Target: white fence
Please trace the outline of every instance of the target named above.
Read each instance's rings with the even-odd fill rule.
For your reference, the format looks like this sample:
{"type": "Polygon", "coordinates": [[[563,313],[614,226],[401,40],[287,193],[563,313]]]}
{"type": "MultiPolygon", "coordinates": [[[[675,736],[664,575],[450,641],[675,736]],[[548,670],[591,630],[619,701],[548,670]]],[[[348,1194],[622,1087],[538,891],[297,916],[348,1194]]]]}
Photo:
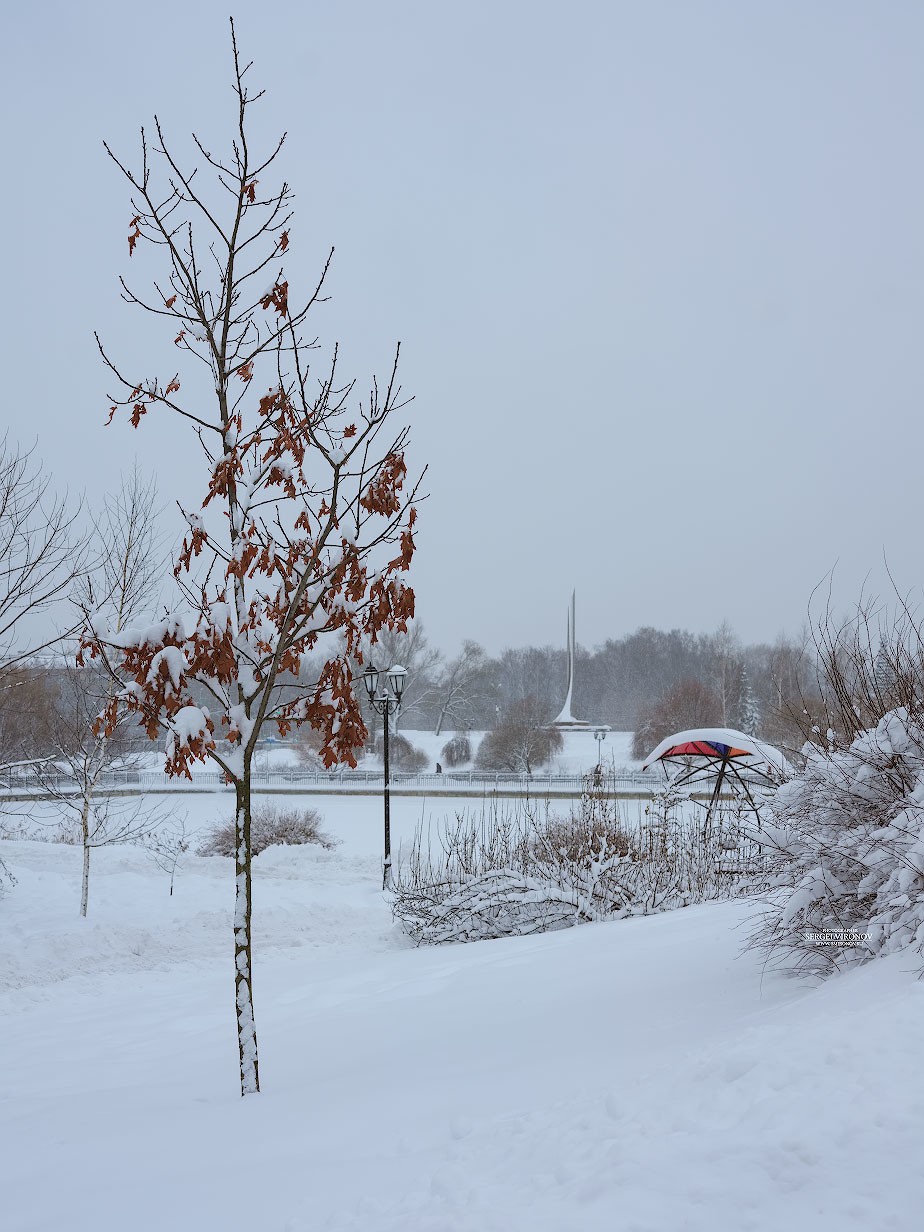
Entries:
{"type": "MultiPolygon", "coordinates": [[[[394,794],[475,794],[558,795],[579,796],[587,783],[587,776],[545,774],[527,775],[469,772],[445,772],[420,774],[392,773],[389,784],[394,794]]],[[[343,792],[381,793],[385,787],[382,771],[343,770],[314,772],[295,767],[252,772],[252,788],[259,791],[326,793],[343,792]]],[[[97,791],[134,793],[230,790],[220,772],[196,771],[192,779],[169,777],[160,771],[124,770],[108,774],[97,783],[97,791]]],[[[0,795],[46,795],[50,790],[67,793],[77,790],[74,780],[62,774],[50,779],[46,772],[40,775],[23,766],[0,767],[0,795]]],[[[611,794],[650,794],[664,783],[659,773],[644,774],[629,769],[604,775],[602,789],[611,794]]]]}

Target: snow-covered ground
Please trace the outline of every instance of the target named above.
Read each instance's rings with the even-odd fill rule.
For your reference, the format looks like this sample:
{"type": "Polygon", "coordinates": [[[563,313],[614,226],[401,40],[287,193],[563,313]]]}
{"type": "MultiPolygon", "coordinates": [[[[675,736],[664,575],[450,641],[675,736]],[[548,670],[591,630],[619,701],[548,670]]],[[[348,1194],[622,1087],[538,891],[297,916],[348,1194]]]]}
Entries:
{"type": "MultiPolygon", "coordinates": [[[[542,772],[565,775],[582,774],[593,768],[597,761],[598,745],[591,730],[563,733],[563,748],[542,772]]],[[[639,769],[642,763],[632,758],[631,751],[633,732],[608,732],[599,749],[604,767],[620,769],[639,769]]],[[[448,770],[442,751],[455,732],[445,731],[437,736],[431,731],[400,728],[400,734],[409,740],[413,747],[423,752],[428,758],[427,772],[433,772],[438,761],[448,770]]],[[[299,755],[294,740],[282,743],[262,745],[257,754],[255,764],[259,771],[290,768],[299,764],[299,755]]],[[[144,757],[147,768],[161,770],[164,763],[164,753],[154,751],[144,757]]],[[[382,764],[379,758],[359,758],[359,769],[374,769],[382,764]]],[[[481,730],[468,733],[473,755],[485,733],[481,730]]],[[[195,763],[192,768],[193,774],[215,771],[214,763],[195,763]]],[[[469,769],[473,763],[468,762],[460,769],[469,769]]]]}
{"type": "MultiPolygon", "coordinates": [[[[395,927],[380,891],[381,807],[375,799],[312,798],[341,847],[268,850],[255,862],[255,987],[263,1094],[240,1100],[232,1006],[231,865],[219,858],[187,860],[169,899],[167,877],[139,849],[115,848],[95,852],[88,920],[77,918],[80,851],[60,845],[5,841],[0,850],[19,882],[0,904],[0,1226],[7,1232],[704,1232],[917,1230],[924,1207],[924,1079],[920,1065],[924,996],[911,956],[888,959],[813,989],[762,971],[756,956],[740,953],[748,907],[738,901],[535,937],[415,950],[395,927]]],[[[197,827],[227,812],[225,797],[179,800],[197,827]]],[[[396,838],[410,833],[422,810],[419,800],[394,802],[396,838]]]]}

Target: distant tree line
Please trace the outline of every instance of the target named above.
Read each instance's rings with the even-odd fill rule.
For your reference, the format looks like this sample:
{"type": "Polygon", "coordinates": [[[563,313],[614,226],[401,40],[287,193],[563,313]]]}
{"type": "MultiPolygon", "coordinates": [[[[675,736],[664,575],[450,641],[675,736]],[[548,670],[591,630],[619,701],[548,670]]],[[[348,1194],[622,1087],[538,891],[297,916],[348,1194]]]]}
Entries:
{"type": "MultiPolygon", "coordinates": [[[[733,727],[785,748],[799,747],[802,741],[799,726],[804,706],[815,690],[816,662],[810,637],[780,638],[772,644],[744,644],[726,623],[713,633],[697,634],[678,629],[664,631],[645,626],[623,637],[608,639],[595,649],[577,648],[573,709],[577,717],[635,734],[634,756],[642,757],[669,732],[698,726],[733,727]]],[[[400,726],[446,733],[496,729],[504,724],[522,724],[527,714],[533,726],[549,723],[561,709],[567,685],[567,656],[563,647],[520,647],[492,657],[477,643],[468,640],[454,657],[446,657],[429,644],[423,625],[418,621],[406,635],[390,633],[365,651],[380,667],[398,663],[409,669],[400,726]]]]}
{"type": "MultiPolygon", "coordinates": [[[[734,727],[788,750],[800,747],[802,713],[817,690],[815,652],[810,640],[780,638],[773,644],[743,644],[726,624],[710,635],[645,627],[589,650],[578,646],[573,709],[579,718],[635,733],[634,756],[643,757],[669,732],[697,726],[734,727]]],[[[473,641],[467,641],[455,655],[447,656],[430,644],[423,624],[418,621],[404,634],[387,633],[364,654],[382,668],[398,662],[409,669],[399,728],[426,730],[445,735],[447,743],[458,732],[508,730],[510,739],[494,742],[496,769],[513,768],[554,754],[554,747],[532,735],[560,711],[567,686],[567,656],[563,647],[513,647],[494,657],[473,641]]],[[[7,762],[46,755],[55,742],[49,738],[67,693],[60,668],[32,663],[20,664],[0,691],[0,761],[7,762]]],[[[381,740],[381,720],[366,712],[371,744],[381,740]]]]}
{"type": "MultiPolygon", "coordinates": [[[[134,576],[127,575],[122,557],[156,538],[154,494],[136,472],[96,515],[96,535],[77,534],[74,512],[59,501],[46,502],[47,478],[31,455],[0,439],[0,546],[5,564],[0,596],[0,764],[45,757],[84,757],[96,737],[73,719],[78,712],[95,715],[111,699],[98,670],[75,670],[69,632],[128,585],[117,619],[139,606],[136,590],[150,588],[161,573],[158,551],[144,547],[134,576]],[[34,615],[55,610],[57,636],[29,638],[34,615]]],[[[817,693],[817,650],[811,636],[753,645],[742,643],[727,624],[708,634],[644,627],[591,649],[578,646],[572,710],[579,718],[635,733],[634,755],[642,757],[669,731],[698,726],[727,726],[753,733],[786,750],[801,747],[799,725],[817,693]]],[[[567,684],[567,658],[564,646],[514,647],[493,656],[473,640],[449,656],[430,643],[423,623],[411,621],[406,633],[382,629],[375,644],[361,644],[363,660],[384,668],[400,662],[408,671],[399,729],[428,729],[450,742],[455,734],[485,730],[500,735],[470,753],[486,768],[503,770],[543,764],[556,750],[540,733],[562,708],[567,684]]],[[[124,733],[103,743],[105,759],[126,756],[125,741],[144,747],[143,733],[132,723],[124,733]]],[[[306,681],[318,680],[325,664],[304,658],[301,669],[306,681]]],[[[371,746],[382,728],[367,708],[365,715],[371,746]]],[[[206,692],[189,686],[198,705],[210,705],[206,692]]],[[[392,751],[410,764],[414,754],[395,744],[392,751]]],[[[280,688],[290,687],[293,679],[280,676],[280,688]]]]}

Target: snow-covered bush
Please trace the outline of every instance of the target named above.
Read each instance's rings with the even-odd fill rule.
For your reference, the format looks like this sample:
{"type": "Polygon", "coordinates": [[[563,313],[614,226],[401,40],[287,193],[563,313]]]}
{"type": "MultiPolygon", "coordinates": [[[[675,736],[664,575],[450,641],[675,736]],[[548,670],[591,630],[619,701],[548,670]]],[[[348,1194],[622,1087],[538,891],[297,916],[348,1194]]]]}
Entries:
{"type": "Polygon", "coordinates": [[[0,840],[29,841],[39,841],[72,845],[79,845],[81,841],[79,826],[68,818],[63,819],[57,818],[47,820],[34,816],[30,808],[27,812],[0,817],[0,840]]]}
{"type": "MultiPolygon", "coordinates": [[[[391,771],[413,774],[419,774],[429,766],[430,760],[426,753],[412,744],[406,736],[396,733],[389,736],[389,766],[391,771]]],[[[374,753],[380,759],[384,759],[384,742],[380,733],[374,743],[374,753]]]]}
{"type": "Polygon", "coordinates": [[[773,806],[774,825],[763,833],[769,864],[764,908],[751,941],[796,970],[822,974],[911,946],[919,950],[924,944],[924,720],[902,707],[887,712],[874,726],[856,735],[847,747],[840,747],[832,730],[826,744],[805,747],[806,762],[801,773],[778,790],[773,806]]]}
{"type": "Polygon", "coordinates": [[[546,765],[564,747],[560,731],[549,725],[549,715],[534,697],[529,697],[515,702],[509,707],[494,730],[485,734],[475,755],[476,769],[531,775],[534,770],[546,765]]]}
{"type": "Polygon", "coordinates": [[[391,737],[389,744],[389,752],[390,768],[407,773],[419,773],[425,770],[430,764],[427,754],[415,746],[405,737],[399,734],[391,737]]]}
{"type": "Polygon", "coordinates": [[[472,752],[471,743],[467,734],[463,733],[456,733],[442,748],[440,756],[442,761],[450,768],[455,768],[470,762],[472,758],[472,752]]]}
{"type": "MultiPolygon", "coordinates": [[[[328,849],[333,848],[336,841],[320,829],[322,818],[314,808],[277,807],[273,804],[261,804],[253,808],[251,824],[251,839],[254,856],[272,845],[298,845],[314,843],[328,849]]],[[[233,817],[213,830],[199,847],[199,855],[216,855],[233,857],[235,853],[235,823],[233,817]]]]}
{"type": "Polygon", "coordinates": [[[742,876],[725,876],[726,855],[716,832],[703,837],[700,819],[687,809],[665,818],[654,814],[633,824],[621,816],[612,798],[585,792],[580,809],[566,818],[553,814],[547,806],[519,803],[503,810],[496,804],[479,815],[460,814],[435,835],[419,827],[411,847],[398,860],[391,890],[394,916],[417,943],[467,941],[551,930],[583,923],[651,912],[739,892],[742,876]]]}

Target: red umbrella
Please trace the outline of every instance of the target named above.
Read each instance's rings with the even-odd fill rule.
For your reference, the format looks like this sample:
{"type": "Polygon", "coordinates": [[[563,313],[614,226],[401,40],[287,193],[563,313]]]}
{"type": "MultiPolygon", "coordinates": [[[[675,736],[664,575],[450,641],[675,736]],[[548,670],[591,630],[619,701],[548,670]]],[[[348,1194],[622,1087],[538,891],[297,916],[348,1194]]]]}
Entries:
{"type": "Polygon", "coordinates": [[[724,782],[728,779],[735,794],[743,794],[759,818],[758,808],[751,792],[751,785],[776,786],[789,776],[790,768],[782,752],[738,730],[723,728],[701,728],[675,733],[661,741],[644,762],[642,769],[646,771],[657,762],[667,768],[672,761],[680,764],[672,779],[673,786],[687,786],[716,779],[707,813],[707,827],[724,782]]]}

